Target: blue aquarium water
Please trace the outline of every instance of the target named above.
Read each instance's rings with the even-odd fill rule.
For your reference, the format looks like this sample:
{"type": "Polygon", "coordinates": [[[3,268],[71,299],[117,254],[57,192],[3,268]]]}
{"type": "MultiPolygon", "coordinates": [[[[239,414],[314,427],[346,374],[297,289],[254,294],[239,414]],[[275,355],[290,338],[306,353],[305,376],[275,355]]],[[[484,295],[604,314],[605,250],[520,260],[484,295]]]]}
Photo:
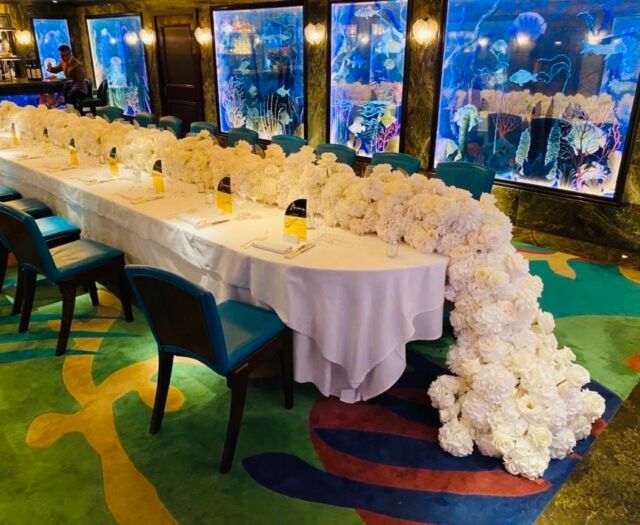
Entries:
{"type": "Polygon", "coordinates": [[[361,156],[369,157],[376,152],[398,152],[400,143],[407,20],[407,0],[392,1],[331,4],[331,29],[330,142],[349,146],[361,156]]]}
{"type": "Polygon", "coordinates": [[[30,106],[35,106],[44,105],[49,108],[57,108],[65,106],[65,100],[62,93],[44,93],[40,94],[28,94],[6,95],[0,95],[0,102],[5,101],[10,101],[21,107],[30,106]]]}
{"type": "Polygon", "coordinates": [[[259,133],[260,138],[268,140],[274,135],[289,134],[304,136],[305,114],[303,16],[303,6],[213,11],[215,51],[217,71],[218,105],[221,132],[228,132],[231,128],[246,127],[259,133]]]}
{"type": "Polygon", "coordinates": [[[126,116],[132,116],[141,111],[150,112],[150,99],[144,46],[139,37],[141,26],[140,17],[132,15],[103,18],[87,19],[88,28],[92,59],[96,83],[96,88],[104,79],[108,79],[110,104],[121,108],[126,116]]]}
{"type": "Polygon", "coordinates": [[[496,0],[449,0],[447,12],[435,162],[464,160],[487,165],[495,169],[500,179],[608,198],[615,196],[623,155],[632,148],[631,116],[640,70],[640,0],[604,4],[601,0],[574,0],[563,2],[496,0]]]}
{"type": "MultiPolygon", "coordinates": [[[[52,74],[47,72],[47,64],[54,66],[60,62],[58,47],[62,45],[67,45],[71,47],[71,42],[67,20],[65,19],[43,19],[33,18],[33,24],[37,48],[44,79],[52,74]]],[[[64,78],[64,73],[59,73],[58,78],[64,78]]]]}

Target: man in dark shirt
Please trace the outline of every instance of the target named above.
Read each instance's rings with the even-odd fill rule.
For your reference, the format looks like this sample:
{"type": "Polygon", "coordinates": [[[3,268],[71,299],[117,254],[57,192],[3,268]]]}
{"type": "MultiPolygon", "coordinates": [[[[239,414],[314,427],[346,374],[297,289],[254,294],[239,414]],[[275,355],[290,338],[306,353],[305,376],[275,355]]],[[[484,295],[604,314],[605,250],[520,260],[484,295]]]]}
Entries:
{"type": "Polygon", "coordinates": [[[72,54],[71,48],[67,45],[62,45],[58,48],[61,61],[58,65],[52,66],[48,63],[47,68],[48,73],[55,73],[64,72],[66,79],[70,81],[65,88],[64,96],[67,104],[73,104],[78,100],[86,97],[89,95],[87,86],[85,69],[82,63],[76,58],[72,54]]]}

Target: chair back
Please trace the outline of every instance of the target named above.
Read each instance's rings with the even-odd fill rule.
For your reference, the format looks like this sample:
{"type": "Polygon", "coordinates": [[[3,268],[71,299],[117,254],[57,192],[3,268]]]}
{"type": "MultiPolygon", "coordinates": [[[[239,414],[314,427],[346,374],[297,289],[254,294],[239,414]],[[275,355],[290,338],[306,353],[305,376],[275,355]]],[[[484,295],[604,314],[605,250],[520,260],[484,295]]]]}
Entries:
{"type": "Polygon", "coordinates": [[[286,156],[296,153],[306,144],[306,140],[304,138],[293,135],[280,134],[282,135],[274,135],[272,138],[272,143],[276,144],[282,148],[286,156]]]}
{"type": "Polygon", "coordinates": [[[247,142],[252,146],[258,143],[259,138],[259,134],[251,129],[245,128],[233,128],[228,132],[227,145],[229,147],[234,147],[239,141],[243,140],[247,142]]]}
{"type": "Polygon", "coordinates": [[[173,116],[164,116],[159,119],[158,125],[160,129],[165,130],[169,130],[173,132],[177,138],[182,138],[182,130],[183,124],[182,120],[177,117],[173,116]]]}
{"type": "Polygon", "coordinates": [[[154,115],[148,112],[138,112],[134,117],[134,121],[137,122],[140,127],[146,128],[150,125],[152,125],[155,123],[155,119],[154,115]]]}
{"type": "Polygon", "coordinates": [[[371,160],[371,165],[390,164],[393,169],[401,169],[407,173],[408,176],[418,172],[421,165],[420,160],[408,154],[402,153],[381,152],[379,153],[374,153],[371,160]]]}
{"type": "Polygon", "coordinates": [[[6,246],[15,256],[20,267],[31,269],[46,276],[51,282],[56,282],[58,272],[46,242],[34,219],[28,214],[0,203],[0,237],[6,246]]]}
{"type": "Polygon", "coordinates": [[[106,106],[102,107],[98,107],[96,110],[96,115],[110,122],[113,122],[119,119],[123,118],[124,113],[122,109],[118,107],[114,106],[106,106]]]}
{"type": "Polygon", "coordinates": [[[204,130],[208,131],[213,137],[216,137],[218,133],[218,129],[217,126],[209,122],[203,121],[199,121],[195,122],[192,122],[190,126],[190,133],[199,133],[204,130]]]}
{"type": "Polygon", "coordinates": [[[92,97],[93,95],[93,83],[91,79],[87,78],[85,81],[87,88],[87,97],[92,97]]]}
{"type": "Polygon", "coordinates": [[[346,146],[335,144],[319,144],[315,149],[316,155],[320,156],[321,154],[329,152],[335,154],[338,162],[346,164],[352,167],[354,166],[356,158],[356,151],[346,146]]]}
{"type": "Polygon", "coordinates": [[[106,106],[109,104],[109,83],[105,78],[100,84],[98,88],[96,96],[100,101],[101,105],[106,106]]]}
{"type": "Polygon", "coordinates": [[[495,176],[495,170],[481,165],[463,161],[457,162],[440,162],[437,166],[435,172],[435,177],[441,180],[447,185],[465,189],[471,192],[474,199],[479,199],[483,193],[490,193],[491,191],[495,176]]]}
{"type": "Polygon", "coordinates": [[[127,265],[125,271],[139,306],[142,310],[158,345],[159,350],[190,357],[197,359],[219,373],[224,373],[228,368],[228,355],[221,322],[214,296],[202,288],[170,272],[142,265],[127,265]]]}

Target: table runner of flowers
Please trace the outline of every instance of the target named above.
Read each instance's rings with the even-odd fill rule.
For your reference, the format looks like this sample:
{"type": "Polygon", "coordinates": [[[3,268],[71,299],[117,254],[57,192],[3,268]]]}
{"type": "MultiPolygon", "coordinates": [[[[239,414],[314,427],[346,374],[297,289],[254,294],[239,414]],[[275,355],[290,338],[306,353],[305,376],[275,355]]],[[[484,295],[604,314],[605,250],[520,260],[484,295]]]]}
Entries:
{"type": "Polygon", "coordinates": [[[9,102],[0,103],[0,128],[9,131],[14,124],[19,140],[43,141],[45,127],[52,144],[65,148],[73,137],[78,151],[94,157],[108,156],[114,146],[124,166],[149,173],[156,159],[161,159],[167,178],[187,182],[201,181],[213,188],[222,177],[231,176],[233,185],[243,185],[246,192],[257,200],[282,207],[303,196],[324,213],[328,222],[359,235],[374,233],[387,242],[403,240],[421,253],[439,253],[449,257],[446,298],[455,304],[450,317],[456,340],[447,354],[447,366],[454,375],[442,375],[430,385],[428,396],[440,415],[439,444],[446,451],[458,457],[471,454],[475,445],[482,454],[502,458],[507,472],[533,479],[542,476],[552,459],[562,459],[571,453],[577,442],[590,434],[592,423],[604,413],[604,398],[583,386],[591,380],[587,370],[575,362],[575,355],[569,347],[558,348],[552,314],[541,311],[538,302],[543,287],[541,279],[530,274],[527,260],[512,247],[511,220],[498,209],[490,193],[475,201],[469,192],[420,175],[409,177],[387,165],[376,166],[368,178],[358,177],[350,166],[336,162],[336,156],[328,152],[317,158],[311,146],[287,157],[278,145],[269,145],[264,155],[257,155],[245,141],[232,148],[223,148],[206,132],[178,140],[171,132],[139,128],[120,122],[111,123],[41,106],[21,108],[9,102]]]}

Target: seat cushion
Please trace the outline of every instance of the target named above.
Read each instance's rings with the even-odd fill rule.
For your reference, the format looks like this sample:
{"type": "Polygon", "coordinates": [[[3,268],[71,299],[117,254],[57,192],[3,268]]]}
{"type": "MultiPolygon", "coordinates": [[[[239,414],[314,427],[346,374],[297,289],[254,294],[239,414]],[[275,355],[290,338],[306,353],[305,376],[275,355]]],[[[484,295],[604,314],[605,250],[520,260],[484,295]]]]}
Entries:
{"type": "Polygon", "coordinates": [[[80,228],[64,218],[56,215],[42,218],[36,220],[37,225],[46,241],[62,237],[80,235],[80,228]]]}
{"type": "Polygon", "coordinates": [[[20,193],[7,186],[0,184],[0,202],[9,201],[19,199],[22,197],[20,193]]]}
{"type": "Polygon", "coordinates": [[[229,357],[229,370],[236,366],[286,328],[284,324],[274,312],[235,301],[227,301],[217,305],[223,329],[229,357]]]}
{"type": "Polygon", "coordinates": [[[123,255],[122,251],[100,243],[88,240],[77,240],[57,247],[50,250],[52,256],[59,273],[59,279],[64,279],[94,269],[123,255]]]}
{"type": "Polygon", "coordinates": [[[31,198],[22,198],[6,202],[5,204],[25,213],[26,213],[36,219],[52,215],[51,209],[39,200],[31,198]]]}

